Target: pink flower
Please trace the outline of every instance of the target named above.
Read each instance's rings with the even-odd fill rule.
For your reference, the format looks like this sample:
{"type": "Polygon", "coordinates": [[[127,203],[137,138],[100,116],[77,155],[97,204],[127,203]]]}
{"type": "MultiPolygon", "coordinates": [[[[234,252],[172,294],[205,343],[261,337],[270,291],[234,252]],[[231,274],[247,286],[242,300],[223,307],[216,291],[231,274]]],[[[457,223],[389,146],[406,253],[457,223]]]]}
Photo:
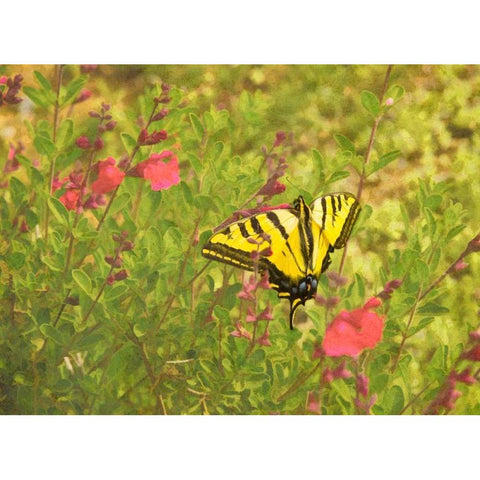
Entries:
{"type": "Polygon", "coordinates": [[[269,340],[269,333],[268,328],[263,335],[256,340],[260,345],[267,346],[271,346],[271,344],[269,340]]]}
{"type": "Polygon", "coordinates": [[[327,356],[336,357],[344,355],[355,357],[361,353],[365,348],[372,348],[381,340],[384,323],[384,318],[373,312],[369,311],[370,308],[375,308],[378,304],[379,299],[370,299],[364,307],[350,311],[342,310],[334,319],[327,328],[323,341],[323,348],[327,356]]]}
{"type": "Polygon", "coordinates": [[[86,89],[82,89],[80,93],[74,102],[76,105],[76,103],[80,103],[90,98],[92,94],[92,93],[90,90],[86,89]]]}
{"type": "Polygon", "coordinates": [[[387,106],[392,106],[394,103],[394,99],[391,97],[390,97],[386,99],[385,104],[387,106]]]}
{"type": "Polygon", "coordinates": [[[315,413],[319,413],[320,411],[320,404],[318,400],[316,398],[314,393],[310,392],[309,391],[307,403],[308,405],[307,409],[311,412],[315,413]]]}
{"type": "Polygon", "coordinates": [[[252,338],[250,333],[242,326],[240,322],[236,322],[238,323],[236,325],[237,329],[231,332],[230,335],[241,338],[245,338],[249,340],[252,338]]]}
{"type": "Polygon", "coordinates": [[[117,186],[121,184],[125,176],[125,173],[118,169],[115,165],[115,161],[112,157],[108,157],[106,160],[98,162],[98,178],[92,184],[92,192],[99,194],[103,194],[114,190],[117,186]]]}
{"type": "Polygon", "coordinates": [[[255,313],[250,306],[247,309],[246,323],[250,323],[258,321],[258,319],[255,313]]]}
{"type": "Polygon", "coordinates": [[[136,165],[129,173],[129,175],[141,177],[150,180],[152,190],[157,191],[166,189],[180,182],[178,159],[171,151],[165,151],[159,154],[154,153],[146,160],[136,165]],[[171,157],[170,162],[164,162],[163,159],[171,157]]]}
{"type": "Polygon", "coordinates": [[[467,267],[469,266],[467,265],[469,264],[465,263],[462,259],[455,264],[454,269],[455,271],[459,271],[467,267]]]}
{"type": "Polygon", "coordinates": [[[257,288],[257,284],[256,279],[254,274],[250,275],[248,279],[245,278],[243,282],[243,287],[241,291],[237,294],[237,297],[241,299],[251,301],[255,300],[255,296],[253,294],[257,288]]]}
{"type": "Polygon", "coordinates": [[[0,84],[6,84],[8,79],[8,77],[6,76],[0,76],[0,84]]]}

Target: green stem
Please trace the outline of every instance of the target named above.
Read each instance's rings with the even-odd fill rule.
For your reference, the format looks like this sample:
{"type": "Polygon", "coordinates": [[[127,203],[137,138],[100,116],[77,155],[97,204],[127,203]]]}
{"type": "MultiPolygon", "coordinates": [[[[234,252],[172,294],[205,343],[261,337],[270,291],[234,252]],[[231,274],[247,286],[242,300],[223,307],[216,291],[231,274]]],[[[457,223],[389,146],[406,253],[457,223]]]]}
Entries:
{"type": "MultiPolygon", "coordinates": [[[[63,72],[63,65],[59,65],[57,68],[57,75],[56,96],[54,108],[54,116],[52,138],[54,144],[56,144],[57,129],[58,121],[58,117],[60,108],[59,103],[60,92],[62,80],[63,72]]],[[[55,172],[56,159],[57,158],[53,157],[50,164],[49,181],[49,195],[52,195],[53,191],[53,184],[55,172]]],[[[48,230],[50,211],[48,204],[48,199],[47,197],[45,208],[46,208],[45,217],[44,231],[45,245],[47,245],[48,239],[48,230]]]]}

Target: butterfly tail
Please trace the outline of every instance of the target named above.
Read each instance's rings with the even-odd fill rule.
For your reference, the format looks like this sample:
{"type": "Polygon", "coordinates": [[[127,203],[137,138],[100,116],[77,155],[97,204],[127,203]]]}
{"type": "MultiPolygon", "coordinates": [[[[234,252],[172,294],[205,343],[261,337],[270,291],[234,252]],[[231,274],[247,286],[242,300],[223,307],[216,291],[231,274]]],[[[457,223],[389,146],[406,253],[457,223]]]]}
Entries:
{"type": "Polygon", "coordinates": [[[305,301],[299,298],[293,298],[295,299],[290,299],[290,318],[289,316],[290,322],[290,329],[292,330],[294,329],[293,324],[294,315],[297,308],[300,304],[304,304],[306,302],[305,301]]]}

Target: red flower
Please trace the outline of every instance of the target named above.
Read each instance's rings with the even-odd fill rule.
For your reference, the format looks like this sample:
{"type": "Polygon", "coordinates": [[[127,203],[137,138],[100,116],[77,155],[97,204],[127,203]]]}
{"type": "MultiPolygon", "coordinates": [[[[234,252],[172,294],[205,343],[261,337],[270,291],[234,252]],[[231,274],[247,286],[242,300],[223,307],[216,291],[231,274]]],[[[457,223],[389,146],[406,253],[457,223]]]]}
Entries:
{"type": "Polygon", "coordinates": [[[68,210],[73,210],[77,209],[79,199],[80,195],[80,190],[78,189],[68,189],[59,199],[65,206],[68,210]]]}
{"type": "Polygon", "coordinates": [[[374,312],[368,310],[377,306],[380,299],[370,300],[363,307],[350,311],[343,310],[335,318],[327,328],[323,342],[323,348],[327,356],[336,357],[344,355],[354,357],[361,353],[365,348],[373,348],[381,339],[385,319],[374,312]]]}
{"type": "Polygon", "coordinates": [[[115,165],[115,161],[112,157],[108,157],[107,159],[98,163],[98,178],[92,184],[92,190],[94,193],[101,194],[106,193],[111,191],[121,184],[125,176],[125,173],[118,169],[115,165]]]}
{"type": "Polygon", "coordinates": [[[159,154],[154,153],[146,160],[136,165],[129,173],[129,175],[141,177],[150,180],[151,184],[152,190],[157,191],[166,189],[180,182],[178,160],[176,156],[170,151],[165,151],[159,154]],[[171,157],[170,162],[164,162],[163,159],[171,157]]]}

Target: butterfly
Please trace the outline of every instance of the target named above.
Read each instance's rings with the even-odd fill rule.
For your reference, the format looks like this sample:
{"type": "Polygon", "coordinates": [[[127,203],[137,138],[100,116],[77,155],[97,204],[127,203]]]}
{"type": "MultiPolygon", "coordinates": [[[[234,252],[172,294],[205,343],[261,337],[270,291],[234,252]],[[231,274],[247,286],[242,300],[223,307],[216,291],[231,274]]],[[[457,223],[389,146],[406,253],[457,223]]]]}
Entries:
{"type": "Polygon", "coordinates": [[[310,206],[306,204],[303,197],[299,196],[289,208],[273,208],[265,207],[264,210],[228,224],[212,235],[202,249],[202,256],[250,271],[267,272],[270,286],[278,292],[278,297],[290,299],[290,328],[293,329],[294,314],[297,307],[315,296],[320,275],[330,266],[332,252],[345,246],[360,211],[360,206],[355,196],[349,193],[331,193],[315,199],[310,206]]]}

